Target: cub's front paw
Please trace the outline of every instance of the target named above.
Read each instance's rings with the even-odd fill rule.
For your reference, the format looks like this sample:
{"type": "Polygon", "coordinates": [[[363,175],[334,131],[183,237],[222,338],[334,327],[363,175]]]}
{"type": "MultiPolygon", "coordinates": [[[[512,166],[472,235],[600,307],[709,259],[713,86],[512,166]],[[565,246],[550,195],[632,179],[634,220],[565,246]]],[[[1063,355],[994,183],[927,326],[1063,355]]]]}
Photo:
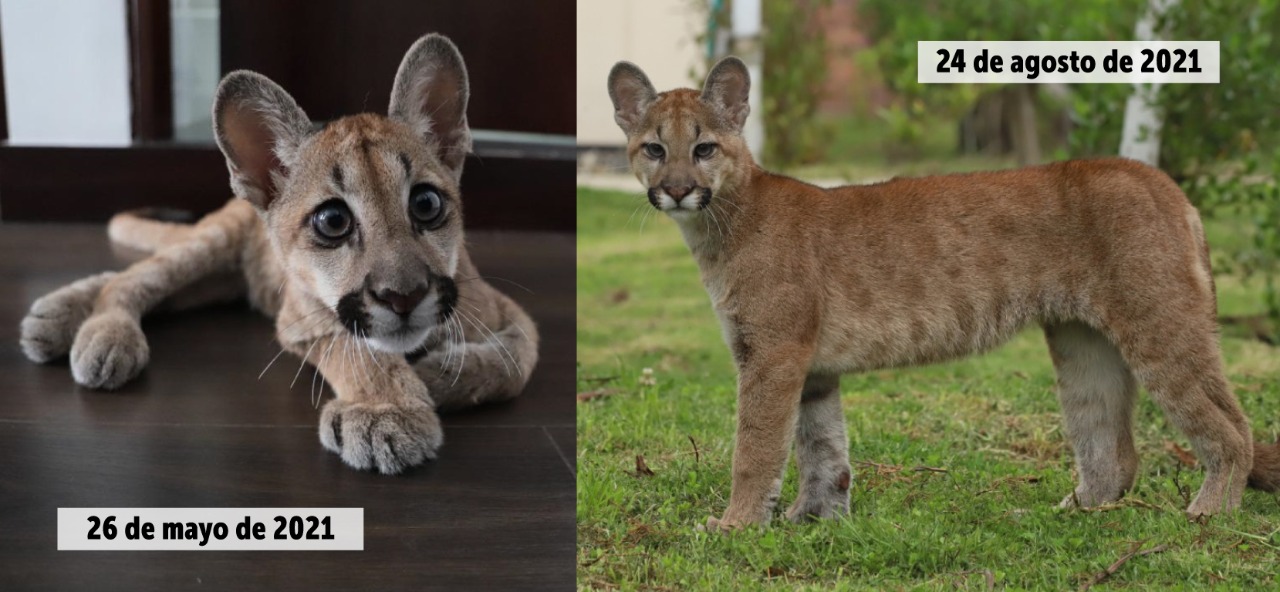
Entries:
{"type": "Polygon", "coordinates": [[[20,345],[25,355],[33,362],[46,363],[66,355],[70,351],[78,329],[91,314],[94,302],[102,287],[115,273],[108,272],[67,285],[35,301],[20,325],[20,345]]]}
{"type": "Polygon", "coordinates": [[[108,312],[89,317],[77,332],[71,351],[71,371],[76,382],[86,387],[111,390],[118,388],[137,376],[149,361],[149,346],[137,320],[122,312],[108,312]]]}
{"type": "Polygon", "coordinates": [[[340,455],[343,461],[352,467],[363,470],[373,468],[384,474],[394,474],[434,458],[443,441],[443,432],[437,415],[427,402],[416,399],[408,399],[395,403],[366,403],[335,399],[326,404],[322,412],[319,427],[321,441],[325,448],[340,455]]]}

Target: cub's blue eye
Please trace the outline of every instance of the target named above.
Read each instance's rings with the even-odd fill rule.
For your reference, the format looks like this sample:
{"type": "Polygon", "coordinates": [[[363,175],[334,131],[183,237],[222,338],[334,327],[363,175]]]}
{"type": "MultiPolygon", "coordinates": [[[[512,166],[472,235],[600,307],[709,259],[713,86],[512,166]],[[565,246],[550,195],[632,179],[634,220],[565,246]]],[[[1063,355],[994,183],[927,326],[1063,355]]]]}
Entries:
{"type": "Polygon", "coordinates": [[[428,184],[420,184],[412,186],[409,201],[409,213],[413,221],[430,229],[438,228],[445,220],[445,204],[438,189],[428,184]]]}
{"type": "Polygon", "coordinates": [[[665,149],[661,145],[654,143],[648,143],[644,145],[644,149],[647,155],[651,158],[658,160],[662,159],[665,155],[665,149]]]}
{"type": "Polygon", "coordinates": [[[714,154],[717,145],[713,143],[703,143],[696,146],[695,145],[694,154],[696,158],[703,159],[707,158],[714,154]]]}
{"type": "Polygon", "coordinates": [[[328,241],[336,241],[346,238],[354,228],[354,222],[352,214],[346,204],[340,200],[334,199],[324,203],[313,212],[311,222],[313,230],[322,238],[328,241]]]}

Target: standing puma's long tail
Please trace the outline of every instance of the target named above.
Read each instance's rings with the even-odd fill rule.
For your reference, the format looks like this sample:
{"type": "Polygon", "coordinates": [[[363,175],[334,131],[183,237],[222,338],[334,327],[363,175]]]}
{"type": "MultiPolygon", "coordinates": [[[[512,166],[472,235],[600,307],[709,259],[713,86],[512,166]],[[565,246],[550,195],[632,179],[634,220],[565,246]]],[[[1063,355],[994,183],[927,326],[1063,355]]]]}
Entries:
{"type": "MultiPolygon", "coordinates": [[[[1247,482],[1250,487],[1272,493],[1280,491],[1280,439],[1276,442],[1271,444],[1255,442],[1253,448],[1253,463],[1247,482]]],[[[1200,263],[1209,281],[1210,292],[1215,304],[1212,310],[1216,313],[1216,288],[1212,272],[1208,246],[1202,223],[1198,216],[1190,216],[1188,219],[1199,248],[1200,263]]],[[[1213,320],[1217,323],[1216,315],[1213,320]]]]}
{"type": "Polygon", "coordinates": [[[1250,487],[1260,490],[1273,493],[1280,491],[1280,441],[1270,444],[1255,442],[1254,448],[1253,465],[1248,482],[1250,487]]]}

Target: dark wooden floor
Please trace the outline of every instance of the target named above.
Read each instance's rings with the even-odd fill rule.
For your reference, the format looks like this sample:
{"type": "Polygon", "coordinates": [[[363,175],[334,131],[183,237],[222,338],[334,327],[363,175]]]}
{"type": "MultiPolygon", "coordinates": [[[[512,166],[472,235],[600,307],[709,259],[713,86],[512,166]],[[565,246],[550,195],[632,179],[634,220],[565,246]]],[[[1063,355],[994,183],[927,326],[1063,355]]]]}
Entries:
{"type": "Polygon", "coordinates": [[[257,376],[277,352],[270,321],[241,307],[228,307],[147,319],[143,324],[151,346],[151,363],[138,380],[116,393],[95,392],[75,386],[65,361],[43,366],[28,363],[17,346],[17,324],[34,298],[82,276],[128,263],[110,251],[103,226],[0,224],[0,590],[175,590],[195,588],[226,590],[570,589],[574,584],[574,240],[569,234],[468,233],[472,254],[483,275],[504,277],[527,287],[532,293],[502,282],[494,283],[528,308],[542,332],[541,361],[525,394],[512,402],[444,417],[447,441],[438,460],[403,476],[389,477],[351,470],[319,445],[315,425],[319,413],[309,403],[310,367],[291,391],[299,360],[284,356],[258,381],[257,376]],[[364,507],[365,551],[354,552],[56,552],[56,507],[305,507],[364,507]]]}

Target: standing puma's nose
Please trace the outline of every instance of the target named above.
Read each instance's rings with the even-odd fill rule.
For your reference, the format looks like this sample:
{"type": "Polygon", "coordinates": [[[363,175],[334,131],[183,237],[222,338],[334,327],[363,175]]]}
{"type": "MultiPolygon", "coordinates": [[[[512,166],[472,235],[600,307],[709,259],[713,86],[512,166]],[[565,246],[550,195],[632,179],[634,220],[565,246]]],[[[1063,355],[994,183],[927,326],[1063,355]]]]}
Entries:
{"type": "Polygon", "coordinates": [[[390,289],[385,289],[378,291],[371,291],[374,300],[380,304],[401,316],[408,316],[427,295],[427,287],[420,285],[408,294],[404,294],[390,289]]]}
{"type": "Polygon", "coordinates": [[[662,190],[674,200],[679,201],[693,190],[693,185],[663,185],[662,190]]]}

